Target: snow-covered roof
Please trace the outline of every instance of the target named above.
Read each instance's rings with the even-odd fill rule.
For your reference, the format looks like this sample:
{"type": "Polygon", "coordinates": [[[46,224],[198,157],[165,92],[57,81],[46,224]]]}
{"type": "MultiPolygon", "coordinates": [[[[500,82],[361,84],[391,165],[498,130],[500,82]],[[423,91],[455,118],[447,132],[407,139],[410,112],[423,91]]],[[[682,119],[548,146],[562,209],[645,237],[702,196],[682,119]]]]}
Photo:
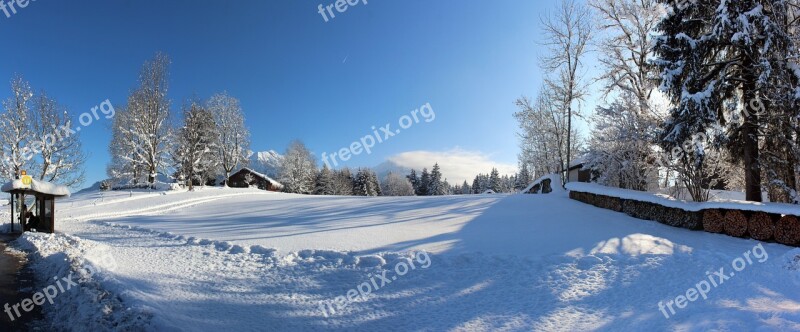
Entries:
{"type": "Polygon", "coordinates": [[[284,187],[281,183],[275,180],[264,174],[257,172],[251,168],[245,167],[238,172],[245,170],[257,176],[267,180],[277,187],[282,188],[284,187]]]}
{"type": "Polygon", "coordinates": [[[21,190],[56,196],[58,197],[67,196],[72,195],[67,187],[47,182],[31,179],[31,185],[25,185],[21,179],[17,179],[3,185],[0,191],[7,193],[16,190],[21,190]]]}
{"type": "Polygon", "coordinates": [[[587,162],[588,158],[587,156],[583,156],[571,161],[569,167],[570,170],[578,166],[581,166],[587,162]]]}

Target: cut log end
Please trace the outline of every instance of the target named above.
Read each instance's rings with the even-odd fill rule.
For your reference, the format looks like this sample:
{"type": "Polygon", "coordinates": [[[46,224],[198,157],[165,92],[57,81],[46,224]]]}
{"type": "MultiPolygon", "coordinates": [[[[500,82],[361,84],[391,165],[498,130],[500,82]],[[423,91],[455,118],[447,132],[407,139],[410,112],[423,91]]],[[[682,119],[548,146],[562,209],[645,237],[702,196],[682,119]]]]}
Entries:
{"type": "Polygon", "coordinates": [[[713,210],[706,210],[703,215],[703,229],[708,232],[713,233],[722,233],[724,230],[724,223],[725,219],[723,214],[721,210],[711,209],[713,210]]]}
{"type": "Polygon", "coordinates": [[[748,219],[742,211],[735,210],[731,210],[725,213],[725,218],[724,229],[726,234],[736,237],[743,237],[747,234],[748,226],[748,219]]]}
{"type": "Polygon", "coordinates": [[[775,221],[769,214],[761,212],[757,212],[752,215],[749,220],[748,227],[748,232],[752,238],[761,241],[768,241],[772,239],[775,232],[775,221]]]}
{"type": "Polygon", "coordinates": [[[779,220],[776,227],[775,232],[775,240],[780,243],[787,245],[796,246],[800,245],[800,222],[796,216],[786,215],[779,220]]]}

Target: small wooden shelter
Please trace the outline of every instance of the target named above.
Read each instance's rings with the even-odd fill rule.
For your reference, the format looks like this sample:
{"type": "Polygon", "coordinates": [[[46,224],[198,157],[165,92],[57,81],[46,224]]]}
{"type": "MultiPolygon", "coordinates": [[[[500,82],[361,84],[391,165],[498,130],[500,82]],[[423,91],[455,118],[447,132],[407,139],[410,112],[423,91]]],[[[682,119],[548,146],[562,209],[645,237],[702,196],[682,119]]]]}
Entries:
{"type": "Polygon", "coordinates": [[[55,199],[70,196],[69,188],[47,182],[34,180],[30,176],[23,174],[20,179],[14,180],[2,186],[0,191],[11,194],[11,228],[13,233],[15,222],[19,224],[22,231],[29,230],[31,225],[27,224],[32,220],[37,220],[39,225],[33,225],[37,231],[42,231],[52,233],[54,232],[55,211],[55,199]],[[34,197],[34,201],[32,207],[27,207],[26,202],[26,196],[34,197]],[[23,211],[15,211],[20,203],[26,209],[23,211]]]}

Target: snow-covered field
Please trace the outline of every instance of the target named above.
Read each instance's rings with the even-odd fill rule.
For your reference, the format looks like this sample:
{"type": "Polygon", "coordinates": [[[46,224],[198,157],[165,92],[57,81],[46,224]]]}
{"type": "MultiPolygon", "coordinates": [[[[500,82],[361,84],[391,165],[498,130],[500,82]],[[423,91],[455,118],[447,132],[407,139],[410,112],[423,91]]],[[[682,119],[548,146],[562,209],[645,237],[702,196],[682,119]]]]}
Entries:
{"type": "Polygon", "coordinates": [[[53,327],[70,329],[189,330],[501,330],[799,330],[800,322],[800,250],[766,243],[674,228],[585,205],[568,199],[563,192],[546,195],[485,195],[442,197],[378,198],[300,196],[247,190],[208,188],[200,191],[157,193],[139,192],[87,193],[57,203],[57,235],[27,234],[18,242],[21,249],[38,250],[34,260],[42,287],[72,271],[97,271],[80,282],[81,291],[60,296],[45,311],[53,327]],[[725,273],[724,283],[707,291],[707,299],[700,298],[679,309],[675,298],[714,276],[721,267],[725,273]],[[659,302],[668,303],[676,313],[659,309],[659,302]],[[734,272],[732,265],[744,260],[746,267],[734,272]],[[399,266],[412,267],[404,274],[399,266]]]}

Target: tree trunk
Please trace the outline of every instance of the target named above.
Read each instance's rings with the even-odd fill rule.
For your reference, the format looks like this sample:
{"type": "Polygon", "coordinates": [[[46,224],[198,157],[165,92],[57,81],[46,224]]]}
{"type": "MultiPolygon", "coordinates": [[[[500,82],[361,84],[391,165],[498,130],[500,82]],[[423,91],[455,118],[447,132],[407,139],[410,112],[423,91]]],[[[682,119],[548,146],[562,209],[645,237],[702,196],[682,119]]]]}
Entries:
{"type": "Polygon", "coordinates": [[[745,54],[745,60],[742,67],[747,71],[744,77],[745,81],[743,85],[743,97],[744,123],[742,129],[743,159],[745,170],[745,185],[746,201],[761,202],[762,200],[760,159],[758,141],[759,117],[758,112],[747,107],[758,98],[755,87],[757,78],[751,71],[755,66],[750,57],[745,54]]]}
{"type": "Polygon", "coordinates": [[[571,157],[571,144],[572,112],[572,108],[571,104],[573,96],[570,91],[568,110],[567,129],[567,144],[566,167],[566,175],[564,181],[561,183],[563,188],[569,181],[571,157]]]}

